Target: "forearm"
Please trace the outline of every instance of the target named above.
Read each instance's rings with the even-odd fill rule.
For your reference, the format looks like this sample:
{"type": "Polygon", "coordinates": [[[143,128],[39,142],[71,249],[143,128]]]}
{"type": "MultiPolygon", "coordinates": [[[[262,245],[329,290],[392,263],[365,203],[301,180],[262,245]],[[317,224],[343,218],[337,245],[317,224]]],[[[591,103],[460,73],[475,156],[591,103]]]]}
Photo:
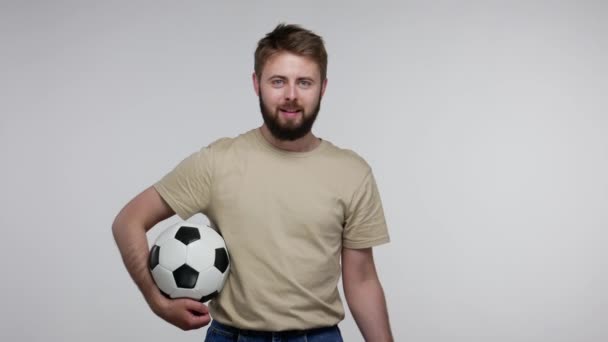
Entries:
{"type": "Polygon", "coordinates": [[[385,342],[393,341],[389,321],[386,302],[383,290],[377,276],[360,282],[345,284],[345,294],[349,308],[365,340],[366,341],[381,342],[385,342]]]}
{"type": "Polygon", "coordinates": [[[133,280],[136,284],[153,310],[159,301],[161,295],[152,278],[148,266],[149,248],[147,240],[145,226],[136,224],[121,222],[114,222],[112,229],[113,235],[123,260],[124,264],[133,280]]]}

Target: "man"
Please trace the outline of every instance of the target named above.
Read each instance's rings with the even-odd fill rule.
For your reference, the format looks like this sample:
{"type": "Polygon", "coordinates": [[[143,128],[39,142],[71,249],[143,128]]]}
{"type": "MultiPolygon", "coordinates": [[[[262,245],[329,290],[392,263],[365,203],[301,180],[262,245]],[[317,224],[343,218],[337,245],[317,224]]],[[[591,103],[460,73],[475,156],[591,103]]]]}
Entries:
{"type": "Polygon", "coordinates": [[[189,156],[155,184],[131,200],[117,216],[113,225],[113,232],[125,265],[153,311],[160,317],[184,330],[201,328],[214,319],[207,332],[207,341],[321,341],[342,341],[337,324],[344,318],[344,310],[337,287],[341,269],[345,296],[352,314],[366,341],[392,341],[384,294],[374,266],[372,247],[389,241],[382,205],[371,169],[365,161],[354,152],[339,148],[327,141],[314,136],[311,129],[320,109],[320,102],[326,88],[327,55],[321,37],[298,26],[281,24],[259,41],[255,54],[253,85],[258,96],[264,124],[237,137],[220,139],[189,156]],[[209,307],[190,299],[167,299],[156,287],[147,268],[148,248],[145,233],[157,223],[177,213],[184,220],[199,212],[207,216],[212,226],[222,234],[231,255],[231,272],[219,296],[210,302],[209,307]]]}

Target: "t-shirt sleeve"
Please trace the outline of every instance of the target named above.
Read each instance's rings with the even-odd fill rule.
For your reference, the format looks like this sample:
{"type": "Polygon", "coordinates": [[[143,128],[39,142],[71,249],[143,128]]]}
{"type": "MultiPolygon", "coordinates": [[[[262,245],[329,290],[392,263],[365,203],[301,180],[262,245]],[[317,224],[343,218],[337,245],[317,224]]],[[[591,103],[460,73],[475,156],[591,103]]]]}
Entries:
{"type": "Polygon", "coordinates": [[[159,194],[176,213],[181,219],[186,220],[197,213],[206,213],[210,203],[212,179],[212,159],[210,147],[205,147],[182,160],[177,166],[153,185],[159,194]]]}
{"type": "Polygon", "coordinates": [[[347,248],[358,249],[371,247],[390,242],[389,235],[380,196],[374,176],[370,170],[364,178],[362,182],[354,194],[351,202],[347,210],[345,225],[343,233],[343,246],[347,248]]]}

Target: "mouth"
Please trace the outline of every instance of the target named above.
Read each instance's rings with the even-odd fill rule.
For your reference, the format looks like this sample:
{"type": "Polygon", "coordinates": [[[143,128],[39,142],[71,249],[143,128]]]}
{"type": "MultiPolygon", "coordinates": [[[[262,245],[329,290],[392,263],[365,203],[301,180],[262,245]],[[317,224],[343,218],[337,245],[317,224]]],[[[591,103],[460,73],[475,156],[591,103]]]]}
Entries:
{"type": "Polygon", "coordinates": [[[302,110],[295,108],[279,108],[279,110],[283,116],[289,117],[290,118],[295,117],[302,112],[300,111],[302,110]]]}

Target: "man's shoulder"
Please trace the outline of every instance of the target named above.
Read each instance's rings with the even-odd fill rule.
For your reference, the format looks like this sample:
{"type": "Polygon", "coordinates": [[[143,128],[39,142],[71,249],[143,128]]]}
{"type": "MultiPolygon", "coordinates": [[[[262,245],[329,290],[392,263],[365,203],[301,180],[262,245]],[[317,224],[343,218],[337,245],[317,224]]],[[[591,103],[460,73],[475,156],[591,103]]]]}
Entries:
{"type": "Polygon", "coordinates": [[[340,147],[328,141],[325,141],[331,146],[328,150],[332,158],[341,164],[350,169],[357,169],[362,170],[366,172],[371,169],[371,168],[366,159],[354,150],[349,148],[340,147]]]}
{"type": "Polygon", "coordinates": [[[252,133],[251,130],[240,134],[236,136],[229,137],[227,136],[221,137],[214,140],[203,148],[211,149],[218,152],[224,152],[232,147],[236,144],[243,144],[247,145],[250,141],[252,133]]]}
{"type": "Polygon", "coordinates": [[[220,137],[208,144],[205,148],[208,148],[216,150],[220,150],[224,149],[228,147],[232,144],[234,143],[235,137],[220,137]]]}

